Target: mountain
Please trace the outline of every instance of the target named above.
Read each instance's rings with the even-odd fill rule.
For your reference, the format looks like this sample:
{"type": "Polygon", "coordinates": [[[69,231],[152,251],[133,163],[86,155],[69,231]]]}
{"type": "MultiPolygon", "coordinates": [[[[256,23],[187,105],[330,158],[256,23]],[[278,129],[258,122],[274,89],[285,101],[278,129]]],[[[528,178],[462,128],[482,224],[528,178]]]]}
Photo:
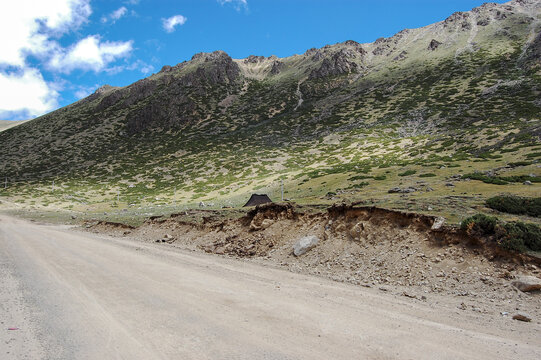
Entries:
{"type": "Polygon", "coordinates": [[[230,199],[261,188],[272,188],[280,177],[299,190],[295,197],[319,198],[325,195],[374,187],[383,194],[377,179],[395,179],[397,183],[407,177],[395,177],[405,168],[429,174],[423,181],[450,175],[437,170],[453,168],[464,173],[521,162],[524,171],[537,173],[541,132],[541,2],[534,0],[514,0],[504,4],[485,4],[468,12],[454,13],[444,21],[417,29],[406,29],[389,38],[381,38],[370,44],[360,44],[351,40],[285,58],[253,56],[243,59],[233,59],[223,51],[195,54],[191,60],[162,68],[160,72],[125,87],[104,86],[85,99],[0,133],[1,172],[23,193],[55,180],[66,189],[85,189],[87,201],[111,197],[119,190],[129,202],[147,195],[174,198],[186,203],[202,200],[230,199]]]}

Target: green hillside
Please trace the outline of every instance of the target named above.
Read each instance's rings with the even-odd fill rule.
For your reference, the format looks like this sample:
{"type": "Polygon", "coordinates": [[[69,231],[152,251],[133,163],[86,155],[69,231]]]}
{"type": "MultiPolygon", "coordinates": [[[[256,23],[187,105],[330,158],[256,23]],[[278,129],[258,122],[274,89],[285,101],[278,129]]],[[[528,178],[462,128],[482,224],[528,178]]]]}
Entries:
{"type": "Polygon", "coordinates": [[[141,203],[190,205],[202,201],[222,205],[240,205],[250,192],[268,192],[277,198],[280,178],[286,182],[286,196],[304,204],[359,199],[391,206],[448,212],[456,218],[474,210],[487,197],[504,192],[531,195],[540,194],[541,158],[541,8],[537,0],[515,0],[503,5],[486,4],[467,13],[455,13],[442,22],[418,29],[404,30],[390,38],[382,38],[371,44],[359,44],[352,40],[285,58],[252,56],[237,61],[221,51],[194,55],[191,61],[164,67],[160,72],[124,88],[104,86],[88,98],[0,133],[0,175],[8,179],[9,187],[2,192],[2,199],[33,206],[57,205],[81,210],[108,204],[121,207],[141,203]],[[514,179],[501,185],[480,180],[463,181],[475,172],[514,179]],[[412,193],[388,193],[394,188],[416,188],[412,193]]]}

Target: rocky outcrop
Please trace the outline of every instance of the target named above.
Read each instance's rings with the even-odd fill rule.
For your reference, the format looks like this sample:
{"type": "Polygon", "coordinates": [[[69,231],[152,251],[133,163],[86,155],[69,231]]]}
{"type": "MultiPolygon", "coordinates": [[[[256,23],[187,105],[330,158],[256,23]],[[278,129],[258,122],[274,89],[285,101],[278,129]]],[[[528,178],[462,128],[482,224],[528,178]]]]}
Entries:
{"type": "Polygon", "coordinates": [[[198,86],[206,84],[226,84],[234,82],[239,79],[241,71],[239,67],[228,54],[223,51],[216,51],[211,53],[200,53],[193,56],[192,61],[198,60],[202,61],[194,72],[188,74],[182,78],[182,82],[186,85],[191,86],[198,86]]]}
{"type": "Polygon", "coordinates": [[[284,63],[278,60],[275,60],[272,65],[272,67],[270,73],[273,75],[275,75],[281,72],[281,70],[285,67],[284,63]]]}
{"type": "Polygon", "coordinates": [[[259,56],[251,55],[242,61],[246,64],[255,64],[264,60],[266,58],[263,56],[259,56]]]}
{"type": "MultiPolygon", "coordinates": [[[[104,110],[112,106],[120,101],[124,96],[124,92],[121,90],[117,90],[104,97],[97,106],[96,109],[99,112],[104,110]]],[[[101,95],[94,93],[96,94],[90,95],[93,96],[99,97],[101,95]]]]}
{"type": "Polygon", "coordinates": [[[159,73],[166,73],[176,71],[181,69],[186,66],[187,62],[186,61],[182,61],[184,62],[178,64],[174,66],[171,66],[167,65],[163,66],[159,73]]]}
{"type": "Polygon", "coordinates": [[[348,47],[349,48],[351,48],[357,52],[362,56],[363,56],[366,54],[366,50],[364,50],[363,46],[359,43],[355,41],[351,40],[348,40],[342,43],[342,44],[348,47]]]}
{"type": "Polygon", "coordinates": [[[110,85],[106,84],[97,89],[94,93],[94,94],[101,95],[111,90],[115,89],[116,88],[110,85]]]}
{"type": "Polygon", "coordinates": [[[239,66],[224,51],[217,51],[212,53],[200,53],[193,56],[191,62],[197,64],[196,69],[180,77],[169,73],[185,66],[184,62],[174,67],[161,69],[166,74],[160,79],[144,79],[135,83],[126,89],[123,104],[128,107],[141,102],[146,103],[131,110],[126,117],[126,125],[127,133],[131,135],[141,132],[149,128],[178,128],[202,118],[204,109],[200,108],[193,97],[204,98],[206,103],[218,102],[224,97],[218,91],[208,92],[212,88],[233,88],[238,85],[241,75],[239,66]]]}
{"type": "Polygon", "coordinates": [[[130,106],[152,95],[155,90],[157,86],[157,81],[147,78],[138,81],[126,88],[127,96],[124,100],[123,103],[124,106],[130,106]]]}
{"type": "MultiPolygon", "coordinates": [[[[107,96],[108,93],[110,93],[119,88],[111,86],[106,84],[98,88],[95,92],[84,99],[80,102],[85,103],[90,102],[97,99],[101,97],[107,96]]],[[[100,104],[98,104],[98,108],[100,108],[100,104]]]]}
{"type": "Polygon", "coordinates": [[[324,77],[340,75],[358,72],[360,70],[360,66],[354,60],[357,56],[355,51],[351,49],[342,49],[337,52],[331,56],[325,58],[318,69],[313,70],[310,74],[310,78],[315,79],[324,78],[324,77]]]}
{"type": "Polygon", "coordinates": [[[460,30],[472,30],[472,24],[471,20],[472,15],[468,12],[456,12],[443,21],[444,26],[448,28],[452,27],[453,28],[457,28],[460,30]]]}
{"type": "Polygon", "coordinates": [[[167,103],[156,101],[150,102],[141,107],[132,110],[126,117],[126,127],[128,135],[133,135],[149,128],[177,128],[190,122],[196,118],[194,111],[196,107],[195,103],[187,97],[181,97],[167,103]]]}
{"type": "Polygon", "coordinates": [[[437,49],[442,43],[434,39],[433,38],[428,46],[428,50],[433,51],[437,49]]]}

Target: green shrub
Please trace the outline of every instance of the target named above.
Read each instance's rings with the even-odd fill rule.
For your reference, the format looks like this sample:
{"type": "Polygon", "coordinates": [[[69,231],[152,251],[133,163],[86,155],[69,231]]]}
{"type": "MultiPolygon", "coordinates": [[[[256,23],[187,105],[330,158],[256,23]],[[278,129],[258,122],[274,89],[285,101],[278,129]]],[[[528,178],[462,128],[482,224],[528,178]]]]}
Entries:
{"type": "Polygon", "coordinates": [[[384,175],[376,175],[378,176],[374,176],[374,180],[385,180],[386,178],[386,176],[384,175]]]}
{"type": "Polygon", "coordinates": [[[504,185],[508,184],[510,182],[522,182],[529,181],[533,183],[541,183],[541,177],[524,175],[512,176],[489,176],[479,173],[470,173],[464,175],[463,178],[468,178],[472,180],[477,180],[482,181],[489,184],[504,185]]]}
{"type": "Polygon", "coordinates": [[[498,230],[498,242],[502,247],[510,250],[523,251],[530,250],[537,251],[541,251],[541,228],[534,224],[519,222],[510,222],[502,225],[498,230]]]}
{"type": "Polygon", "coordinates": [[[421,178],[436,177],[437,175],[433,173],[423,173],[425,174],[420,174],[419,177],[421,178]]]}
{"type": "Polygon", "coordinates": [[[508,184],[508,182],[501,179],[502,178],[496,177],[490,177],[480,173],[471,173],[469,174],[465,174],[463,177],[464,179],[468,178],[472,180],[477,180],[482,181],[485,183],[499,185],[504,185],[508,184]]]}
{"type": "Polygon", "coordinates": [[[481,214],[477,214],[473,216],[468,218],[467,218],[462,221],[461,226],[462,230],[465,230],[469,232],[475,231],[477,233],[481,235],[489,235],[494,234],[496,225],[498,221],[497,217],[492,217],[481,214]]]}
{"type": "Polygon", "coordinates": [[[541,152],[534,152],[536,153],[531,153],[526,155],[526,158],[530,159],[534,158],[538,158],[541,157],[541,152]]]}
{"type": "Polygon", "coordinates": [[[350,181],[354,181],[367,179],[371,178],[371,176],[363,175],[357,175],[359,176],[354,176],[349,178],[348,180],[350,181]]]}
{"type": "Polygon", "coordinates": [[[350,186],[351,189],[356,188],[361,188],[366,186],[370,184],[367,182],[362,182],[358,184],[354,184],[350,186]]]}
{"type": "Polygon", "coordinates": [[[532,164],[532,162],[528,161],[519,161],[517,162],[512,162],[508,164],[509,166],[514,168],[515,167],[523,166],[527,166],[532,164]]]}
{"type": "Polygon", "coordinates": [[[416,171],[414,170],[407,170],[403,172],[398,174],[398,176],[402,176],[400,177],[412,175],[416,173],[416,171]]]}
{"type": "Polygon", "coordinates": [[[503,212],[514,214],[525,215],[536,217],[541,216],[541,198],[526,198],[515,196],[498,196],[487,199],[486,204],[490,208],[503,212]]]}
{"type": "Polygon", "coordinates": [[[492,217],[482,214],[478,214],[471,217],[464,219],[461,224],[461,228],[471,235],[475,234],[480,236],[489,237],[504,249],[522,252],[530,250],[537,251],[541,251],[541,227],[535,224],[519,222],[509,222],[507,223],[499,221],[496,217],[492,217]]]}

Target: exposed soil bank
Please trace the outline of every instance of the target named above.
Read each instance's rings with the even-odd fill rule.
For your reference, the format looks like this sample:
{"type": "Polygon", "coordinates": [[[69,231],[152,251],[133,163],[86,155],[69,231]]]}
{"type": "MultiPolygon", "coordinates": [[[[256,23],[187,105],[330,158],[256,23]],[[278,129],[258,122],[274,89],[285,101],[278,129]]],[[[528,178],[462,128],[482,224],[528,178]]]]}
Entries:
{"type": "Polygon", "coordinates": [[[508,283],[521,273],[540,277],[540,258],[506,251],[485,239],[471,237],[456,227],[445,225],[436,230],[432,229],[436,217],[371,207],[360,207],[345,205],[336,205],[327,209],[321,209],[283,204],[258,205],[237,219],[223,219],[221,211],[197,210],[147,220],[142,226],[135,228],[121,224],[97,222],[86,225],[90,231],[134,237],[144,241],[169,243],[163,246],[174,246],[226,256],[231,256],[278,265],[293,271],[323,276],[338,281],[367,286],[376,286],[385,291],[397,289],[406,295],[421,299],[430,293],[444,293],[455,296],[475,298],[483,297],[490,302],[499,301],[518,301],[524,297],[534,299],[535,307],[540,314],[541,296],[519,293],[508,283]],[[292,253],[292,247],[300,238],[313,234],[319,238],[319,244],[303,256],[295,257],[292,253]]]}

